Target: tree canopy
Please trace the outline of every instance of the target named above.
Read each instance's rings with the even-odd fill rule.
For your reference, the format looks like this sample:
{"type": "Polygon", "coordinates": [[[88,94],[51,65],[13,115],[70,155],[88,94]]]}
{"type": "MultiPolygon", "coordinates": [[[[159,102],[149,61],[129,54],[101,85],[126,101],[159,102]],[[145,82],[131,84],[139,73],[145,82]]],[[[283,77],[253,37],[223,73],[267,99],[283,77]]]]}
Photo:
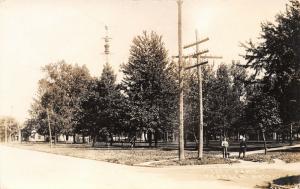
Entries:
{"type": "Polygon", "coordinates": [[[259,44],[254,44],[251,40],[247,44],[245,58],[247,62],[245,66],[246,67],[254,70],[248,81],[250,83],[261,83],[263,90],[263,92],[275,98],[279,103],[280,111],[280,115],[284,123],[287,124],[300,120],[300,3],[296,0],[290,0],[289,5],[287,3],[285,12],[277,15],[275,23],[266,22],[261,25],[262,30],[259,44]],[[291,102],[296,102],[293,106],[291,102]]]}
{"type": "Polygon", "coordinates": [[[147,130],[155,133],[156,139],[161,130],[165,130],[169,127],[172,126],[175,118],[171,116],[176,114],[175,106],[176,108],[176,96],[174,75],[172,75],[172,70],[173,68],[170,64],[167,58],[167,51],[162,41],[162,37],[153,32],[149,33],[143,31],[143,34],[138,36],[133,39],[133,44],[130,49],[130,56],[128,62],[121,67],[124,74],[124,78],[122,84],[130,106],[130,119],[132,126],[138,130],[147,130]]]}

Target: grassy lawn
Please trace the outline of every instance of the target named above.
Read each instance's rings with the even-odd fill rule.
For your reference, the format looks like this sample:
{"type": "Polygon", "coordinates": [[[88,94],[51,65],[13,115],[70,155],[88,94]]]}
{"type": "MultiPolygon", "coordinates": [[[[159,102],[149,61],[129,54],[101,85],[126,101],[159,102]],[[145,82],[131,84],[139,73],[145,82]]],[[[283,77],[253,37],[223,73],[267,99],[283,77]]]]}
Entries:
{"type": "Polygon", "coordinates": [[[10,146],[31,150],[39,151],[69,156],[90,159],[115,163],[121,164],[132,165],[138,164],[146,162],[166,160],[170,163],[166,163],[163,165],[182,165],[203,164],[228,163],[221,158],[215,158],[211,156],[214,154],[219,154],[220,152],[211,151],[209,152],[205,152],[204,155],[206,158],[201,161],[196,159],[197,155],[197,151],[185,151],[187,159],[186,161],[180,162],[175,160],[178,156],[178,150],[169,150],[149,148],[137,148],[131,149],[131,148],[109,147],[93,148],[88,145],[80,144],[60,144],[54,145],[50,149],[49,144],[41,143],[24,143],[22,144],[10,144],[10,146]]]}
{"type": "Polygon", "coordinates": [[[245,160],[249,161],[260,162],[267,162],[272,163],[275,161],[272,159],[279,159],[287,163],[289,163],[300,162],[300,148],[292,148],[292,149],[276,151],[267,152],[267,155],[261,154],[257,154],[249,155],[245,157],[245,160]]]}
{"type": "Polygon", "coordinates": [[[189,165],[197,165],[214,164],[224,164],[239,163],[239,161],[237,160],[233,160],[216,157],[208,154],[204,156],[203,159],[199,160],[196,156],[192,157],[188,157],[184,160],[183,161],[175,160],[170,160],[154,163],[151,164],[158,167],[165,166],[169,166],[182,165],[180,166],[189,165]]]}
{"type": "MultiPolygon", "coordinates": [[[[218,157],[212,156],[217,154],[221,154],[221,151],[204,151],[204,157],[201,161],[197,159],[197,150],[186,150],[185,152],[186,160],[182,161],[177,161],[178,155],[178,151],[173,149],[163,148],[150,148],[138,147],[132,149],[128,147],[101,147],[93,148],[87,144],[61,144],[53,145],[53,149],[49,147],[49,144],[43,143],[24,143],[22,144],[10,144],[10,146],[31,150],[39,151],[57,154],[75,157],[104,161],[121,164],[132,165],[148,162],[157,161],[161,161],[152,163],[149,165],[156,166],[187,165],[219,164],[232,163],[237,163],[239,160],[228,160],[218,157]]],[[[268,152],[267,155],[261,154],[257,154],[247,155],[244,160],[248,161],[259,162],[266,162],[273,163],[275,159],[280,159],[288,163],[300,162],[300,148],[294,148],[288,150],[276,151],[268,152]]]]}

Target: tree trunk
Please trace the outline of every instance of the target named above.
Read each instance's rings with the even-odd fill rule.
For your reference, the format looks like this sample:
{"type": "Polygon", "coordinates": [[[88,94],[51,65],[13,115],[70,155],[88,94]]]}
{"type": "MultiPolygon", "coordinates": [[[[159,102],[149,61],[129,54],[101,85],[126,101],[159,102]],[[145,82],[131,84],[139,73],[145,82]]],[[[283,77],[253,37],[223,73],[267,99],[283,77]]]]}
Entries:
{"type": "Polygon", "coordinates": [[[195,150],[198,150],[199,146],[199,142],[195,133],[195,131],[193,134],[195,143],[196,145],[195,146],[195,150]]]}
{"type": "Polygon", "coordinates": [[[184,148],[188,147],[187,146],[187,132],[185,132],[184,135],[184,148]]]}
{"type": "Polygon", "coordinates": [[[74,132],[73,137],[73,144],[76,144],[76,134],[74,132]]]}
{"type": "Polygon", "coordinates": [[[113,144],[113,134],[111,133],[109,133],[110,137],[110,146],[114,145],[113,144]]]}
{"type": "Polygon", "coordinates": [[[290,125],[290,145],[293,145],[293,126],[291,122],[290,125]]]}
{"type": "Polygon", "coordinates": [[[82,142],[84,145],[85,141],[85,136],[86,135],[82,134],[82,142]]]}
{"type": "Polygon", "coordinates": [[[154,137],[155,143],[155,148],[159,147],[158,146],[158,129],[155,129],[154,137]]]}
{"type": "MultiPolygon", "coordinates": [[[[166,133],[166,143],[168,143],[169,142],[168,137],[169,139],[168,130],[166,133]]],[[[297,136],[298,136],[298,135],[297,134],[297,136]]],[[[297,137],[297,139],[298,139],[298,138],[297,137]]]]}
{"type": "Polygon", "coordinates": [[[209,135],[207,130],[205,131],[206,137],[206,147],[210,146],[209,145],[209,135]]]}
{"type": "Polygon", "coordinates": [[[96,135],[94,134],[92,134],[92,147],[95,147],[96,139],[96,135]]]}
{"type": "Polygon", "coordinates": [[[54,143],[56,146],[57,142],[57,134],[55,132],[54,139],[54,143]]]}
{"type": "Polygon", "coordinates": [[[57,142],[57,138],[56,127],[54,127],[54,143],[56,146],[57,142]]]}
{"type": "Polygon", "coordinates": [[[148,132],[148,139],[149,147],[152,147],[152,132],[150,129],[148,132]]]}
{"type": "Polygon", "coordinates": [[[262,132],[264,144],[265,156],[267,153],[267,147],[265,135],[265,132],[262,132]]]}

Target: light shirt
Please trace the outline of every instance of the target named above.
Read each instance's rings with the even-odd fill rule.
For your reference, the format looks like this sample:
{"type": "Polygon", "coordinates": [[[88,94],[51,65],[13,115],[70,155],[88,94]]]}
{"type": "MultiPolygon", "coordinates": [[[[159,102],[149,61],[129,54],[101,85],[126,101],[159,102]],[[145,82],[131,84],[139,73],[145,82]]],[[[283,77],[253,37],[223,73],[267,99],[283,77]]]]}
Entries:
{"type": "Polygon", "coordinates": [[[222,145],[221,143],[222,147],[228,147],[229,146],[228,141],[222,141],[222,145]]]}

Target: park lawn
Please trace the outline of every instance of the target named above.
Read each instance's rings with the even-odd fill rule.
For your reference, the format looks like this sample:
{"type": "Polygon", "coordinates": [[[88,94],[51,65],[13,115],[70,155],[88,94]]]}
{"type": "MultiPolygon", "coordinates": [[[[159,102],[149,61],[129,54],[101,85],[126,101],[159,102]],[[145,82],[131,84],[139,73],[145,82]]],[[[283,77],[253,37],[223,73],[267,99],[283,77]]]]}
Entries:
{"type": "Polygon", "coordinates": [[[192,165],[197,165],[216,164],[226,164],[239,163],[239,161],[237,160],[229,159],[225,159],[220,157],[216,157],[210,154],[205,154],[203,158],[200,160],[195,156],[193,155],[192,157],[188,157],[184,160],[181,161],[172,159],[170,160],[163,161],[159,162],[155,162],[150,165],[158,167],[169,166],[174,166],[181,165],[179,166],[192,165]]]}
{"type": "MultiPolygon", "coordinates": [[[[223,158],[206,158],[202,163],[198,160],[196,160],[197,155],[197,151],[185,151],[188,160],[180,163],[174,159],[178,158],[178,150],[169,150],[149,148],[127,148],[107,147],[93,148],[89,145],[79,144],[57,144],[50,148],[49,144],[41,143],[24,143],[22,144],[10,144],[10,146],[30,150],[32,150],[50,153],[69,156],[82,158],[109,162],[121,164],[131,165],[135,165],[147,162],[166,160],[171,163],[165,165],[178,165],[205,164],[226,163],[223,158]]],[[[219,152],[203,152],[206,157],[209,153],[211,157],[212,157],[212,154],[221,153],[219,152]]]]}
{"type": "Polygon", "coordinates": [[[274,163],[274,159],[279,159],[287,163],[291,163],[300,162],[300,148],[291,148],[291,149],[276,151],[267,152],[267,154],[254,154],[246,156],[244,160],[248,161],[261,162],[265,162],[274,163]]]}

